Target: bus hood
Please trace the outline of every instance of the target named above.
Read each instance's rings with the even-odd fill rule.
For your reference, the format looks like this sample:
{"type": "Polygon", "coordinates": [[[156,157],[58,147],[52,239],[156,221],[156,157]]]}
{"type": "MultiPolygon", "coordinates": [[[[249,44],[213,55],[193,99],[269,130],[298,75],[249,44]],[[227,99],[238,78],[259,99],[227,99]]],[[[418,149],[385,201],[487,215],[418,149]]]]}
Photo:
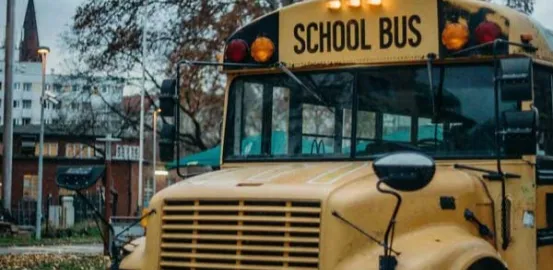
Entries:
{"type": "Polygon", "coordinates": [[[371,179],[374,173],[370,162],[326,162],[324,163],[304,163],[269,165],[254,165],[225,169],[191,178],[174,185],[159,192],[154,198],[172,198],[187,197],[191,194],[196,194],[201,191],[202,197],[214,197],[219,198],[228,196],[233,197],[247,195],[251,192],[256,192],[252,197],[269,198],[282,198],[284,194],[306,198],[324,198],[327,193],[349,182],[359,179],[371,179]],[[289,194],[292,188],[294,194],[289,194]]]}

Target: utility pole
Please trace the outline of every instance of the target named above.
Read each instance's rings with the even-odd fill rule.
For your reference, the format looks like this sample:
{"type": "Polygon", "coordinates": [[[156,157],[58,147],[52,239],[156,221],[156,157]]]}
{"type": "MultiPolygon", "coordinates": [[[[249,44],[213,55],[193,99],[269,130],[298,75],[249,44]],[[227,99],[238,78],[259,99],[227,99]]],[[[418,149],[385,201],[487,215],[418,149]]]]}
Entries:
{"type": "Polygon", "coordinates": [[[15,8],[15,0],[7,0],[6,19],[7,17],[6,30],[5,59],[5,73],[4,112],[3,153],[3,208],[11,214],[11,202],[12,180],[12,167],[13,145],[13,118],[12,114],[13,104],[13,87],[14,55],[15,50],[14,41],[14,30],[15,8]]]}
{"type": "MultiPolygon", "coordinates": [[[[121,139],[113,138],[109,132],[105,138],[96,139],[98,140],[96,141],[105,142],[105,164],[106,168],[105,179],[105,191],[104,189],[105,197],[105,210],[104,217],[109,223],[111,218],[112,210],[112,196],[111,192],[113,187],[112,170],[111,166],[112,156],[112,142],[121,142],[121,139]]],[[[104,253],[108,255],[110,250],[109,241],[109,237],[104,238],[104,253]]],[[[104,230],[104,235],[109,236],[110,234],[109,228],[105,227],[104,230]]],[[[115,204],[113,207],[117,207],[115,204]]]]}
{"type": "Polygon", "coordinates": [[[142,53],[142,86],[140,98],[140,120],[139,143],[139,159],[138,186],[138,190],[137,215],[140,215],[141,213],[143,201],[143,170],[144,148],[144,132],[145,112],[144,103],[146,88],[146,55],[147,49],[146,45],[147,39],[147,32],[148,0],[145,1],[143,20],[142,53]]]}
{"type": "Polygon", "coordinates": [[[46,74],[47,56],[50,51],[49,47],[40,47],[38,51],[41,57],[42,63],[42,89],[40,101],[41,110],[40,113],[40,120],[39,151],[38,174],[38,183],[37,202],[36,217],[35,236],[36,240],[41,240],[41,233],[42,205],[43,179],[43,170],[44,148],[44,135],[45,131],[44,114],[45,107],[47,103],[46,92],[46,74]]]}

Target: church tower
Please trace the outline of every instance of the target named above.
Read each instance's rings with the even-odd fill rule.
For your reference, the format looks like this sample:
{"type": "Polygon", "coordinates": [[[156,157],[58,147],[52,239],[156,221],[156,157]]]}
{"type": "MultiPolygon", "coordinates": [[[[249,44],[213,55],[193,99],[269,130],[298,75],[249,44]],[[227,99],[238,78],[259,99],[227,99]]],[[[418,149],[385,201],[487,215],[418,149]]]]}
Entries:
{"type": "Polygon", "coordinates": [[[37,23],[35,9],[34,0],[28,0],[28,3],[24,20],[23,29],[22,39],[20,44],[19,53],[19,62],[41,62],[40,57],[37,51],[39,47],[39,40],[37,23]]]}

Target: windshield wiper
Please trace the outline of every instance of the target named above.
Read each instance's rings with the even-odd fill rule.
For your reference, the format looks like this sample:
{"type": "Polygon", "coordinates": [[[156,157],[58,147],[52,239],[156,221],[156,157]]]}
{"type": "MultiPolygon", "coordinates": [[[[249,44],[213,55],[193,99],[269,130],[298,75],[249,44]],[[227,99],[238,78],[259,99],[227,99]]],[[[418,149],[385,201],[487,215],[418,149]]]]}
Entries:
{"type": "Polygon", "coordinates": [[[437,56],[433,53],[429,53],[427,57],[427,68],[429,83],[429,87],[431,99],[432,107],[432,122],[436,121],[437,117],[436,102],[436,96],[434,91],[433,68],[433,63],[437,56]]]}
{"type": "Polygon", "coordinates": [[[324,105],[330,112],[334,113],[334,112],[331,105],[327,102],[319,95],[312,89],[305,84],[290,70],[281,62],[280,63],[279,61],[278,66],[283,72],[297,83],[307,92],[318,101],[324,105]]]}
{"type": "MultiPolygon", "coordinates": [[[[434,147],[437,148],[438,142],[437,135],[438,137],[438,112],[436,102],[437,97],[436,96],[434,89],[433,63],[437,56],[433,53],[429,53],[427,57],[428,57],[427,62],[427,67],[429,83],[429,87],[431,99],[432,107],[432,122],[434,125],[434,147]]],[[[438,98],[441,98],[441,95],[443,83],[443,79],[444,78],[440,77],[440,84],[438,92],[438,98]]],[[[439,75],[442,76],[443,72],[442,70],[439,75]]]]}

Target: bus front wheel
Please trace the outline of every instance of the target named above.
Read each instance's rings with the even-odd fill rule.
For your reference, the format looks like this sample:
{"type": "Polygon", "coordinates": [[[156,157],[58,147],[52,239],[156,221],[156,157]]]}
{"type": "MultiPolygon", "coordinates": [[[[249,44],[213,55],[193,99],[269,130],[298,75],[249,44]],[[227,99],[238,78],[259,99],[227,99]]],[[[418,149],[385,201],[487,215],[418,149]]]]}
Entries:
{"type": "Polygon", "coordinates": [[[467,270],[507,270],[503,263],[494,258],[484,258],[479,260],[470,266],[467,270]]]}

